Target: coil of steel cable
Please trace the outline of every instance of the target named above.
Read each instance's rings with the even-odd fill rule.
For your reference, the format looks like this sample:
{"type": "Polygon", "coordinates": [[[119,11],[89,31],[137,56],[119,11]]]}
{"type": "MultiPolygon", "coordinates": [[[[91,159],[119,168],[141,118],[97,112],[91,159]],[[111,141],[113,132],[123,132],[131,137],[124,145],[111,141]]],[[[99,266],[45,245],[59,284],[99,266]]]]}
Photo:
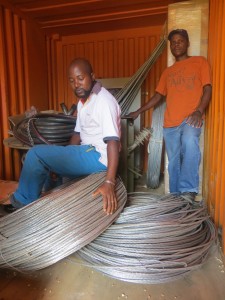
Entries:
{"type": "Polygon", "coordinates": [[[191,271],[199,267],[205,262],[216,239],[216,230],[214,225],[207,214],[206,207],[194,208],[185,200],[180,197],[169,195],[162,197],[155,196],[145,193],[133,193],[128,195],[128,204],[115,222],[103,233],[88,245],[79,250],[77,253],[86,263],[85,264],[112,277],[120,280],[138,283],[149,284],[167,282],[180,278],[191,271]]]}
{"type": "Polygon", "coordinates": [[[23,143],[32,146],[36,144],[46,144],[67,145],[74,131],[75,126],[76,122],[76,118],[74,116],[61,114],[54,114],[40,113],[31,117],[23,119],[19,123],[14,126],[13,131],[14,136],[23,143]]]}
{"type": "Polygon", "coordinates": [[[127,198],[126,190],[121,180],[117,177],[115,191],[118,202],[118,210],[111,215],[107,215],[103,210],[103,201],[101,196],[93,198],[92,193],[105,181],[106,173],[103,172],[90,175],[83,179],[76,182],[70,182],[49,194],[7,216],[0,218],[0,268],[9,268],[16,269],[20,271],[31,271],[41,269],[51,265],[60,260],[73,253],[91,241],[104,231],[113,222],[125,205],[127,198]]]}

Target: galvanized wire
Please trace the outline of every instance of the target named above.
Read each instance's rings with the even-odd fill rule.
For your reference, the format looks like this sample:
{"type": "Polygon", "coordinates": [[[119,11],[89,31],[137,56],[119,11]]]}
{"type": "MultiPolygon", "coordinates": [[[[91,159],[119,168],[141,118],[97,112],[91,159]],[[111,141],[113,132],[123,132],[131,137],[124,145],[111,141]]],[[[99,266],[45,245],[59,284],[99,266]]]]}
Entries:
{"type": "Polygon", "coordinates": [[[137,147],[141,144],[143,144],[145,140],[147,140],[152,133],[152,129],[150,128],[143,128],[136,136],[134,142],[131,146],[128,147],[128,154],[129,154],[137,147]]]}
{"type": "Polygon", "coordinates": [[[147,179],[146,181],[147,187],[151,188],[155,188],[159,187],[160,179],[160,174],[162,157],[163,135],[163,128],[164,116],[165,106],[165,102],[166,101],[162,102],[154,109],[152,117],[152,133],[149,141],[148,148],[148,158],[147,179]]]}
{"type": "Polygon", "coordinates": [[[152,66],[153,66],[157,59],[161,54],[166,46],[167,42],[166,40],[166,36],[163,36],[163,37],[159,42],[155,49],[153,51],[150,56],[145,62],[135,73],[130,79],[126,85],[117,93],[116,92],[115,97],[120,105],[121,109],[121,114],[123,115],[127,113],[129,109],[140,89],[140,88],[152,66]]]}
{"type": "Polygon", "coordinates": [[[118,209],[113,215],[107,215],[103,210],[103,203],[101,195],[93,199],[92,193],[105,181],[106,172],[97,174],[93,174],[79,181],[71,183],[67,183],[59,189],[32,203],[0,219],[0,268],[12,268],[21,271],[28,271],[41,269],[53,264],[76,251],[90,242],[105,230],[115,219],[122,210],[127,198],[126,190],[120,179],[117,179],[115,189],[118,200],[118,209]]]}
{"type": "Polygon", "coordinates": [[[205,262],[216,239],[216,232],[215,227],[208,215],[205,207],[199,208],[194,208],[186,201],[179,197],[171,195],[161,197],[140,193],[133,193],[128,195],[128,204],[115,222],[103,233],[96,239],[89,244],[78,251],[77,255],[85,260],[85,264],[114,278],[121,280],[137,283],[151,284],[155,283],[168,282],[179,278],[199,267],[205,262]]]}

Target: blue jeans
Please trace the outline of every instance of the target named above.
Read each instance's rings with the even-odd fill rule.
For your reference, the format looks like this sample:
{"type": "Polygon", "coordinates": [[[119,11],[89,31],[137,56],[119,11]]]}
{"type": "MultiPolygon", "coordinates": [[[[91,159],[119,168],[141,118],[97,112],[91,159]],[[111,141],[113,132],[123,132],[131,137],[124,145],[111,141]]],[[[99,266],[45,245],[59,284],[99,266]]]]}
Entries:
{"type": "Polygon", "coordinates": [[[196,128],[189,125],[184,121],[180,125],[176,127],[166,128],[163,129],[163,134],[169,163],[168,167],[169,177],[169,187],[171,193],[176,193],[193,192],[198,193],[199,185],[199,168],[201,157],[201,153],[199,147],[199,140],[201,132],[201,128],[196,128]]]}
{"type": "Polygon", "coordinates": [[[20,177],[18,188],[14,194],[14,198],[23,205],[26,205],[34,201],[40,197],[44,185],[48,179],[51,171],[61,177],[75,178],[107,170],[107,168],[99,161],[100,155],[95,149],[95,148],[89,145],[70,145],[66,146],[44,145],[38,145],[29,150],[26,156],[20,177]]]}

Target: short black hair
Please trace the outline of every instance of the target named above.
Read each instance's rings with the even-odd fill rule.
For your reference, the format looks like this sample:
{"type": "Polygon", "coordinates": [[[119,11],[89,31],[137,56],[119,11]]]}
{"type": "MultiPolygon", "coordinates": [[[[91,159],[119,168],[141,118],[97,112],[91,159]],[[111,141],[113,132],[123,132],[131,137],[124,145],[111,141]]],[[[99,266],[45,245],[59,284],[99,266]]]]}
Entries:
{"type": "Polygon", "coordinates": [[[71,67],[78,64],[83,66],[85,70],[88,74],[92,74],[93,73],[93,69],[91,64],[87,59],[83,58],[76,58],[70,63],[70,67],[71,67]]]}
{"type": "Polygon", "coordinates": [[[171,40],[173,36],[173,35],[178,34],[182,36],[188,41],[189,41],[189,39],[188,32],[184,29],[177,29],[173,30],[169,33],[168,38],[169,41],[171,41],[171,40]]]}

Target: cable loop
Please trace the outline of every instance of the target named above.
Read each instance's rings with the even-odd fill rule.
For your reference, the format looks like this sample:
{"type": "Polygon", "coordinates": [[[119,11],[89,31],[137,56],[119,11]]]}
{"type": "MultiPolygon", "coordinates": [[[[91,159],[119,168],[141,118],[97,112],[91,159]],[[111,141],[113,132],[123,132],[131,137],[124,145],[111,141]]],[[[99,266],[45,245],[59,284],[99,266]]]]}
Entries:
{"type": "Polygon", "coordinates": [[[58,114],[52,114],[40,113],[22,120],[13,127],[13,133],[15,137],[23,143],[28,145],[32,147],[33,145],[40,144],[46,144],[67,145],[74,131],[75,126],[76,122],[76,118],[74,116],[58,114]]]}
{"type": "Polygon", "coordinates": [[[149,284],[167,282],[180,278],[191,271],[200,267],[207,259],[212,248],[215,244],[217,237],[216,229],[208,214],[205,206],[196,208],[192,207],[189,202],[178,196],[170,194],[165,196],[154,195],[147,193],[132,193],[128,195],[127,204],[123,211],[113,224],[97,238],[77,252],[78,257],[83,258],[85,265],[89,266],[111,277],[121,280],[136,283],[149,284]]]}

